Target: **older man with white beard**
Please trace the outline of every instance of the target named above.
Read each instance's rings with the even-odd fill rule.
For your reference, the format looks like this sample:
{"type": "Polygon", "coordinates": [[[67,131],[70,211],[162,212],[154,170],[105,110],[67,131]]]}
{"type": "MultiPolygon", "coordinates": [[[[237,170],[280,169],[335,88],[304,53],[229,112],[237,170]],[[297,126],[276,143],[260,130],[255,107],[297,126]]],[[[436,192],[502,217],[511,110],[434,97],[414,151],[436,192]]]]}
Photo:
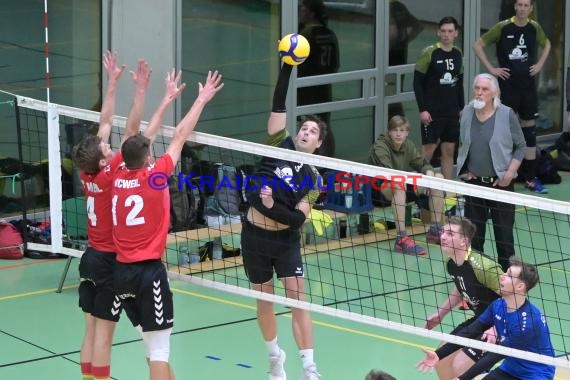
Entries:
{"type": "MultiPolygon", "coordinates": [[[[458,176],[468,183],[488,187],[514,192],[514,179],[523,158],[526,144],[518,118],[514,111],[500,102],[500,92],[497,80],[494,76],[485,73],[475,76],[473,87],[473,100],[463,109],[460,125],[460,144],[457,162],[458,176]]],[[[505,272],[508,267],[509,257],[515,254],[513,231],[515,212],[515,206],[511,204],[465,195],[465,217],[471,220],[476,226],[476,233],[472,241],[472,248],[483,253],[487,219],[492,218],[499,263],[505,272]]]]}

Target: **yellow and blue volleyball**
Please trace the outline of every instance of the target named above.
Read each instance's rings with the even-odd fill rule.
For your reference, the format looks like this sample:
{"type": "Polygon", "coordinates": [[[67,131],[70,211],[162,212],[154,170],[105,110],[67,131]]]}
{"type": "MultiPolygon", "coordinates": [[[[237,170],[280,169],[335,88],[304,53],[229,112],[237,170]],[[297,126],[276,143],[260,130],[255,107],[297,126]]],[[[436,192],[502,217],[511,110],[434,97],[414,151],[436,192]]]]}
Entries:
{"type": "Polygon", "coordinates": [[[299,34],[293,33],[285,36],[280,40],[278,48],[280,57],[283,62],[290,65],[298,65],[304,62],[309,55],[310,51],[310,46],[308,40],[303,36],[299,34]]]}

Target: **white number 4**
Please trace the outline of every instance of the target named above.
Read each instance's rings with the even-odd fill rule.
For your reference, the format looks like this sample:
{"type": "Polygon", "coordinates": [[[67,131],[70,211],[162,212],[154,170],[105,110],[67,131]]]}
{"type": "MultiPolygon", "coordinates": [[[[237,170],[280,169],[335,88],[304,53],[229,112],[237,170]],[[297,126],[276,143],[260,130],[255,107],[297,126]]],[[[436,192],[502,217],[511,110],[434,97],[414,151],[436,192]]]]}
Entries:
{"type": "Polygon", "coordinates": [[[90,196],[88,196],[86,202],[87,216],[90,222],[91,226],[95,227],[97,224],[97,217],[95,213],[95,201],[94,197],[90,196]]]}

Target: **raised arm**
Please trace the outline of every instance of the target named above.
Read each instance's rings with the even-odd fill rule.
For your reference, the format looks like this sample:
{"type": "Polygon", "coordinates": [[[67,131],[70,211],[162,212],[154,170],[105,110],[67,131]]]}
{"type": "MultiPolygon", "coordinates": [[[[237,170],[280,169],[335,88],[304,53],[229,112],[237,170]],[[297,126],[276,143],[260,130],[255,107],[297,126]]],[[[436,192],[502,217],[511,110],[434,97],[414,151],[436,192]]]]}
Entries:
{"type": "Polygon", "coordinates": [[[128,117],[125,132],[121,138],[120,147],[127,138],[137,134],[139,130],[142,116],[144,109],[145,97],[149,82],[151,73],[151,69],[146,61],[142,59],[138,59],[137,72],[129,71],[135,83],[135,92],[132,105],[128,117]]]}
{"type": "Polygon", "coordinates": [[[199,83],[199,94],[189,111],[176,127],[171,143],[166,151],[175,163],[179,160],[182,148],[185,142],[195,127],[204,108],[208,102],[212,100],[219,90],[220,91],[224,85],[221,81],[223,76],[216,71],[214,72],[209,71],[205,84],[199,83]]]}
{"type": "Polygon", "coordinates": [[[170,105],[183,91],[186,85],[185,83],[180,84],[182,71],[179,71],[177,75],[174,68],[169,72],[167,73],[165,81],[165,93],[163,98],[154,113],[147,128],[144,132],[144,136],[150,139],[152,144],[162,124],[164,114],[170,105]]]}
{"type": "Polygon", "coordinates": [[[290,76],[292,71],[292,66],[287,64],[283,63],[280,72],[278,80],[274,91],[272,109],[268,122],[267,129],[268,135],[273,135],[286,128],[286,107],[285,105],[290,76]]]}
{"type": "Polygon", "coordinates": [[[103,100],[100,116],[100,123],[97,135],[100,137],[103,142],[108,142],[110,136],[112,125],[112,121],[115,110],[116,96],[116,91],[117,83],[125,68],[125,65],[117,66],[117,55],[108,51],[103,56],[103,65],[107,73],[108,78],[107,81],[107,90],[103,100]]]}

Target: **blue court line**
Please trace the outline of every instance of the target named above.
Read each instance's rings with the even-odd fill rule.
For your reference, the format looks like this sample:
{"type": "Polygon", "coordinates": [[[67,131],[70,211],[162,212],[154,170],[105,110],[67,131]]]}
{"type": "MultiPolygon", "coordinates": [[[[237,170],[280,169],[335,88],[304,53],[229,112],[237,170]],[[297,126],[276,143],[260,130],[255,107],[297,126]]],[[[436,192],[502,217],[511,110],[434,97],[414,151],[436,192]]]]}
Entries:
{"type": "MultiPolygon", "coordinates": [[[[206,358],[211,360],[220,361],[223,359],[221,358],[216,356],[210,355],[206,355],[206,358]]],[[[241,363],[237,363],[236,366],[249,369],[253,368],[253,366],[247,364],[241,363]]]]}

